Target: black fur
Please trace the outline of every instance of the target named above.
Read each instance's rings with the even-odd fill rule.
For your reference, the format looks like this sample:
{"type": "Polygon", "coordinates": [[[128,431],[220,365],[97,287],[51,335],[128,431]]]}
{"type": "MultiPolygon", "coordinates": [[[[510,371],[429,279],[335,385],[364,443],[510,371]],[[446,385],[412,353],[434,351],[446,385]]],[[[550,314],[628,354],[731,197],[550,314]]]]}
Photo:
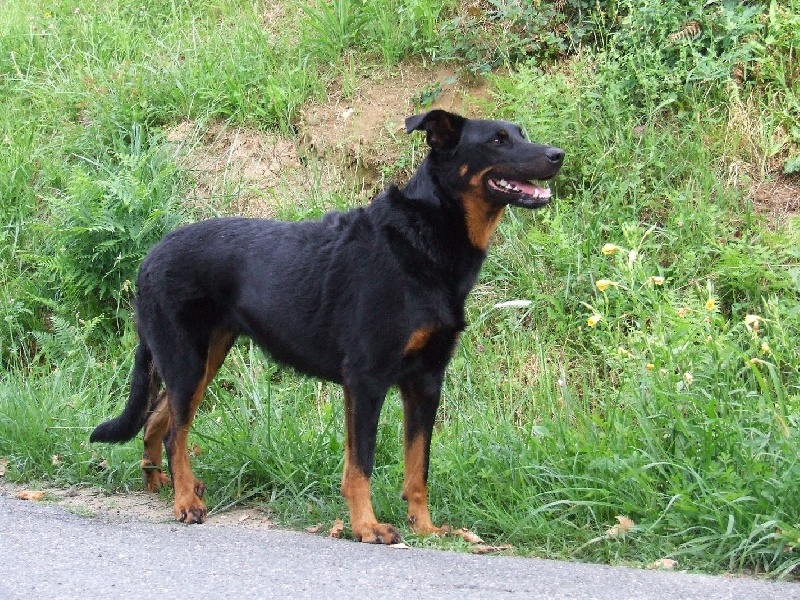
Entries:
{"type": "Polygon", "coordinates": [[[145,424],[163,379],[168,395],[173,429],[190,421],[189,402],[203,377],[212,336],[216,330],[249,337],[276,359],[301,372],[344,385],[353,400],[355,456],[366,477],[372,472],[378,415],[387,390],[397,384],[413,401],[407,408],[407,439],[420,432],[429,443],[444,372],[465,323],[464,305],[486,255],[469,230],[480,227],[480,220],[469,221],[465,201],[483,202],[490,216],[509,204],[532,208],[547,204],[546,199],[522,194],[500,193],[487,184],[490,177],[515,180],[548,179],[558,172],[564,155],[560,149],[526,142],[517,126],[508,122],[471,120],[443,111],[433,111],[407,119],[407,131],[424,130],[432,150],[403,189],[390,185],[368,205],[345,212],[331,212],[318,221],[290,223],[259,219],[227,218],[202,221],[173,231],[154,247],[141,265],[137,286],[136,310],[139,339],[129,400],[122,415],[95,428],[90,441],[120,442],[132,438],[145,424]],[[430,329],[422,344],[411,346],[412,335],[422,328],[430,329]],[[476,184],[475,177],[488,168],[487,175],[476,184]]]}

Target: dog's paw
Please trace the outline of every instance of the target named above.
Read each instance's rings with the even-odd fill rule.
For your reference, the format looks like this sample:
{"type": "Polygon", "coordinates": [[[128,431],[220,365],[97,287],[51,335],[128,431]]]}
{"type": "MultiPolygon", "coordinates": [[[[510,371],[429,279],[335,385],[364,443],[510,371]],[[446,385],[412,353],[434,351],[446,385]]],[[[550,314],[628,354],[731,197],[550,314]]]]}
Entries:
{"type": "Polygon", "coordinates": [[[164,473],[160,466],[155,465],[147,459],[142,459],[141,464],[142,471],[145,481],[145,486],[148,491],[153,493],[158,492],[163,486],[171,486],[172,484],[171,478],[164,473]]]}
{"type": "Polygon", "coordinates": [[[388,545],[402,542],[402,538],[398,530],[391,524],[374,523],[372,524],[366,524],[359,526],[354,526],[353,531],[354,537],[358,540],[364,543],[384,544],[388,545]]]}
{"type": "Polygon", "coordinates": [[[191,498],[187,501],[180,501],[176,498],[173,510],[176,520],[189,524],[196,523],[203,523],[207,515],[207,509],[204,502],[198,496],[193,494],[193,498],[191,498]]]}
{"type": "Polygon", "coordinates": [[[449,535],[452,531],[452,527],[449,525],[445,525],[438,527],[434,525],[428,520],[426,523],[418,522],[411,516],[408,516],[408,522],[409,526],[414,533],[421,536],[438,535],[438,536],[449,535]]]}

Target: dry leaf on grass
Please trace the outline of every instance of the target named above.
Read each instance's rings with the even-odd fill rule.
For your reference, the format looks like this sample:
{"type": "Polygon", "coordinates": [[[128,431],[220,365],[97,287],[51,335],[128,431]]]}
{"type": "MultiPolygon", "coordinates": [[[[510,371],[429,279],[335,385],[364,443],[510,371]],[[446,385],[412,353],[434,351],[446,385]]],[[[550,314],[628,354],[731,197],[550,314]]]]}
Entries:
{"type": "Polygon", "coordinates": [[[316,534],[323,530],[323,523],[319,523],[313,526],[312,526],[305,529],[306,532],[312,534],[316,534]]]}
{"type": "Polygon", "coordinates": [[[200,456],[202,452],[202,448],[197,444],[194,444],[191,449],[190,454],[195,457],[200,456]]]}
{"type": "Polygon", "coordinates": [[[96,452],[92,451],[91,461],[96,471],[107,471],[110,467],[109,463],[106,459],[96,452]]]}
{"type": "Polygon", "coordinates": [[[468,543],[475,544],[483,544],[484,540],[474,533],[468,529],[464,528],[455,529],[450,532],[452,535],[460,537],[468,543]]]}
{"type": "Polygon", "coordinates": [[[655,561],[647,566],[648,569],[670,570],[674,570],[678,565],[677,561],[672,559],[667,558],[663,558],[655,561]]]}
{"type": "Polygon", "coordinates": [[[343,532],[344,528],[344,524],[342,520],[337,518],[334,522],[334,524],[329,530],[329,537],[334,538],[340,538],[343,532]]]}
{"type": "Polygon", "coordinates": [[[618,515],[615,517],[619,523],[613,526],[606,531],[606,537],[617,537],[625,534],[633,529],[635,525],[634,521],[628,517],[623,515],[618,515]]]}
{"type": "Polygon", "coordinates": [[[477,545],[470,551],[474,554],[481,554],[495,553],[504,551],[512,549],[511,545],[494,546],[484,545],[477,545]]]}
{"type": "Polygon", "coordinates": [[[16,493],[15,495],[18,499],[34,501],[38,501],[44,498],[46,492],[40,491],[36,491],[24,490],[16,493]]]}
{"type": "Polygon", "coordinates": [[[618,538],[625,539],[625,534],[631,531],[635,526],[635,522],[627,516],[621,515],[617,515],[616,518],[618,522],[617,524],[606,530],[605,534],[591,539],[586,542],[572,552],[576,553],[590,545],[611,539],[618,538]]]}
{"type": "Polygon", "coordinates": [[[57,454],[51,456],[51,462],[53,466],[58,466],[61,464],[62,460],[61,456],[57,454]]]}
{"type": "Polygon", "coordinates": [[[388,548],[397,549],[409,549],[409,545],[408,547],[405,543],[399,542],[401,543],[397,543],[388,545],[388,548]]]}

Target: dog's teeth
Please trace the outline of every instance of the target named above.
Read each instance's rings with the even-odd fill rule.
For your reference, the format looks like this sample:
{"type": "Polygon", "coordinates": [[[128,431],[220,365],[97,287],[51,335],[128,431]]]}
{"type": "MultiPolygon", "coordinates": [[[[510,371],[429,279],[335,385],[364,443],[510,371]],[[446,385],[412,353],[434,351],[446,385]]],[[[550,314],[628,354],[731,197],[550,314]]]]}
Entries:
{"type": "Polygon", "coordinates": [[[491,180],[496,188],[512,193],[521,193],[522,189],[514,183],[509,181],[505,179],[501,179],[497,180],[491,180]]]}

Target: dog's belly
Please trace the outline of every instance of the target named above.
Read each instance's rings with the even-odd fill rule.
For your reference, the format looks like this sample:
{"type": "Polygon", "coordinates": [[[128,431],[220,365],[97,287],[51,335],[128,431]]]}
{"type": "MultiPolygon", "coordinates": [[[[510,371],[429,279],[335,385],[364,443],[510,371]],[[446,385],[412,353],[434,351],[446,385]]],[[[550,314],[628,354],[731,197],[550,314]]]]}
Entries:
{"type": "Polygon", "coordinates": [[[300,300],[292,304],[283,302],[285,295],[271,302],[263,302],[258,306],[245,307],[239,306],[227,320],[232,321],[232,329],[250,338],[270,357],[303,373],[341,384],[344,355],[338,347],[337,341],[330,330],[317,326],[315,318],[303,307],[305,303],[300,300]]]}

